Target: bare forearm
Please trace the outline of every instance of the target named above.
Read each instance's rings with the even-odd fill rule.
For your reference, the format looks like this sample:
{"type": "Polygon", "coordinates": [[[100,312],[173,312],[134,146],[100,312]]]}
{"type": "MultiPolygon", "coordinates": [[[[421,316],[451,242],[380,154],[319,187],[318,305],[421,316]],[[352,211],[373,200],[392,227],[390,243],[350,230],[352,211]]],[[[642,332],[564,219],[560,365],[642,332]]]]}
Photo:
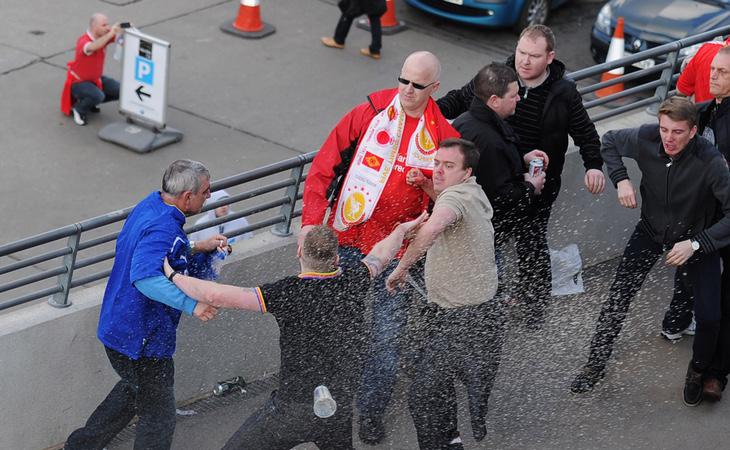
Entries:
{"type": "Polygon", "coordinates": [[[405,235],[403,228],[399,224],[390,235],[376,244],[370,252],[364,259],[364,261],[370,269],[373,278],[380,274],[395,256],[402,246],[405,235]]]}
{"type": "Polygon", "coordinates": [[[201,302],[206,303],[218,308],[244,309],[258,311],[261,309],[255,289],[215,283],[210,281],[197,279],[192,277],[176,274],[173,279],[174,284],[188,296],[201,302]]]}
{"type": "Polygon", "coordinates": [[[426,253],[433,243],[438,235],[431,232],[426,228],[422,228],[417,234],[400,260],[398,267],[402,270],[407,270],[426,253]]]}

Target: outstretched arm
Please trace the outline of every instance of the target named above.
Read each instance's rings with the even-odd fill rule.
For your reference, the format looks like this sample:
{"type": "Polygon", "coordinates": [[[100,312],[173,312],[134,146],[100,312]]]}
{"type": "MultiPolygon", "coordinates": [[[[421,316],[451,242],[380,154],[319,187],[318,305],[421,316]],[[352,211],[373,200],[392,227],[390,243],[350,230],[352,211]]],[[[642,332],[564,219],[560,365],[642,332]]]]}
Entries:
{"type": "Polygon", "coordinates": [[[265,312],[260,301],[260,295],[257,288],[246,288],[216,283],[210,281],[193,278],[174,271],[165,258],[164,263],[165,275],[181,290],[188,296],[196,300],[213,306],[217,308],[224,308],[241,309],[265,312]]]}
{"type": "Polygon", "coordinates": [[[431,217],[418,231],[414,239],[401,259],[398,265],[388,278],[386,285],[389,291],[393,291],[404,282],[409,268],[426,253],[438,236],[450,225],[458,220],[457,214],[450,207],[436,207],[431,217]]]}
{"type": "Polygon", "coordinates": [[[402,246],[404,240],[416,230],[428,217],[428,213],[424,211],[419,217],[411,221],[400,224],[387,237],[376,244],[368,255],[362,261],[367,265],[373,278],[379,275],[394,257],[402,246]]]}

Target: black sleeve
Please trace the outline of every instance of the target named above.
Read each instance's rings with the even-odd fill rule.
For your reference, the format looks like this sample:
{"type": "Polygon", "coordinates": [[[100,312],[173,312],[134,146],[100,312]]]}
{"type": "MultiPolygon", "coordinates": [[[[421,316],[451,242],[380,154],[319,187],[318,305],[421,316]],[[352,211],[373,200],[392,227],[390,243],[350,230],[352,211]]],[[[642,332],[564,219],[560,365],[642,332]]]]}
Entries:
{"type": "Polygon", "coordinates": [[[515,174],[505,153],[511,150],[486,142],[478,142],[478,146],[481,150],[479,166],[479,176],[486,193],[493,207],[498,210],[503,211],[519,212],[528,206],[534,197],[534,188],[531,183],[526,182],[522,176],[515,174]]]}
{"type": "Polygon", "coordinates": [[[571,95],[570,116],[569,127],[568,131],[579,151],[583,161],[586,170],[593,169],[601,170],[603,164],[603,160],[601,156],[601,150],[600,139],[595,127],[583,105],[581,96],[573,84],[571,95]]]}
{"type": "Polygon", "coordinates": [[[609,177],[615,187],[621,181],[629,179],[628,173],[622,159],[624,157],[635,159],[638,157],[640,128],[610,130],[603,135],[601,153],[606,164],[609,177]]]}
{"type": "Polygon", "coordinates": [[[259,300],[262,306],[262,312],[268,312],[279,318],[287,315],[293,307],[292,303],[289,299],[295,300],[298,296],[296,294],[296,284],[299,279],[296,277],[287,277],[275,282],[264,284],[257,288],[260,298],[259,300]]]}
{"type": "Polygon", "coordinates": [[[723,214],[722,218],[711,226],[704,230],[694,237],[699,243],[703,252],[708,253],[730,245],[730,173],[728,170],[723,157],[719,155],[710,162],[707,177],[714,195],[718,202],[723,214]]]}
{"type": "Polygon", "coordinates": [[[474,78],[465,85],[459,89],[451,90],[444,96],[437,100],[436,102],[444,116],[448,119],[452,120],[468,110],[474,96],[474,78]]]}

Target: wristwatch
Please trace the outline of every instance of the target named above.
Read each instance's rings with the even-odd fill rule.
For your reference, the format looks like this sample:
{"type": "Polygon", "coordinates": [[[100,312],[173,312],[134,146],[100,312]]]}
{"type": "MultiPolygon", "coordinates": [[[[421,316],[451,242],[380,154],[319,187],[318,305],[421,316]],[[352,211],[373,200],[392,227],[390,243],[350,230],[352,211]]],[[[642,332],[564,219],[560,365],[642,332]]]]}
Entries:
{"type": "Polygon", "coordinates": [[[696,240],[690,240],[693,251],[698,251],[700,248],[700,243],[696,240]]]}

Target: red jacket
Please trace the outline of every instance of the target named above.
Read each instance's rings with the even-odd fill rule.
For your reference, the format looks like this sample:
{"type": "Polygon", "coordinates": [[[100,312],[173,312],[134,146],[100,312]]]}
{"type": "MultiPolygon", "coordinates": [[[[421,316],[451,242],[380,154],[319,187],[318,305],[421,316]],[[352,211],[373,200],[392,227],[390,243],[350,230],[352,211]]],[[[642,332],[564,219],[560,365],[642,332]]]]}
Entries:
{"type": "MultiPolygon", "coordinates": [[[[61,96],[61,111],[66,115],[70,115],[73,102],[71,91],[72,84],[79,82],[88,81],[96,84],[99,89],[102,89],[101,77],[103,72],[105,57],[105,50],[106,46],[94,52],[90,55],[84,54],[84,47],[95,40],[87,32],[77,40],[74,60],[67,63],[68,70],[66,79],[61,96]]],[[[113,39],[106,44],[112,43],[113,39]]]]}
{"type": "MultiPolygon", "coordinates": [[[[327,138],[315,157],[308,173],[304,189],[303,202],[302,226],[322,224],[328,207],[332,204],[333,210],[337,202],[340,186],[336,182],[343,179],[350,165],[360,140],[364,135],[371,121],[377,114],[388,106],[397,93],[397,89],[388,89],[368,95],[368,102],[360,104],[343,117],[327,138]],[[328,200],[333,197],[332,203],[328,200]]],[[[404,180],[409,168],[401,162],[396,164],[390,175],[376,207],[370,219],[343,232],[336,231],[340,245],[357,247],[361,252],[367,254],[375,244],[387,236],[398,223],[410,220],[418,216],[428,204],[428,197],[421,189],[408,185],[404,180]],[[398,170],[400,165],[403,170],[398,170]]],[[[431,122],[425,124],[436,145],[445,138],[458,137],[459,133],[448,123],[433,100],[429,100],[427,107],[429,117],[433,118],[431,122]]],[[[407,118],[398,155],[405,155],[407,144],[418,122],[418,119],[407,118]]],[[[335,214],[330,214],[327,224],[332,226],[335,214]]],[[[431,173],[424,173],[430,177],[431,173]]]]}
{"type": "Polygon", "coordinates": [[[680,75],[677,84],[678,91],[687,96],[694,95],[695,104],[714,99],[709,90],[710,67],[714,58],[722,47],[730,44],[730,37],[724,42],[709,42],[702,45],[686,66],[680,75]]]}

